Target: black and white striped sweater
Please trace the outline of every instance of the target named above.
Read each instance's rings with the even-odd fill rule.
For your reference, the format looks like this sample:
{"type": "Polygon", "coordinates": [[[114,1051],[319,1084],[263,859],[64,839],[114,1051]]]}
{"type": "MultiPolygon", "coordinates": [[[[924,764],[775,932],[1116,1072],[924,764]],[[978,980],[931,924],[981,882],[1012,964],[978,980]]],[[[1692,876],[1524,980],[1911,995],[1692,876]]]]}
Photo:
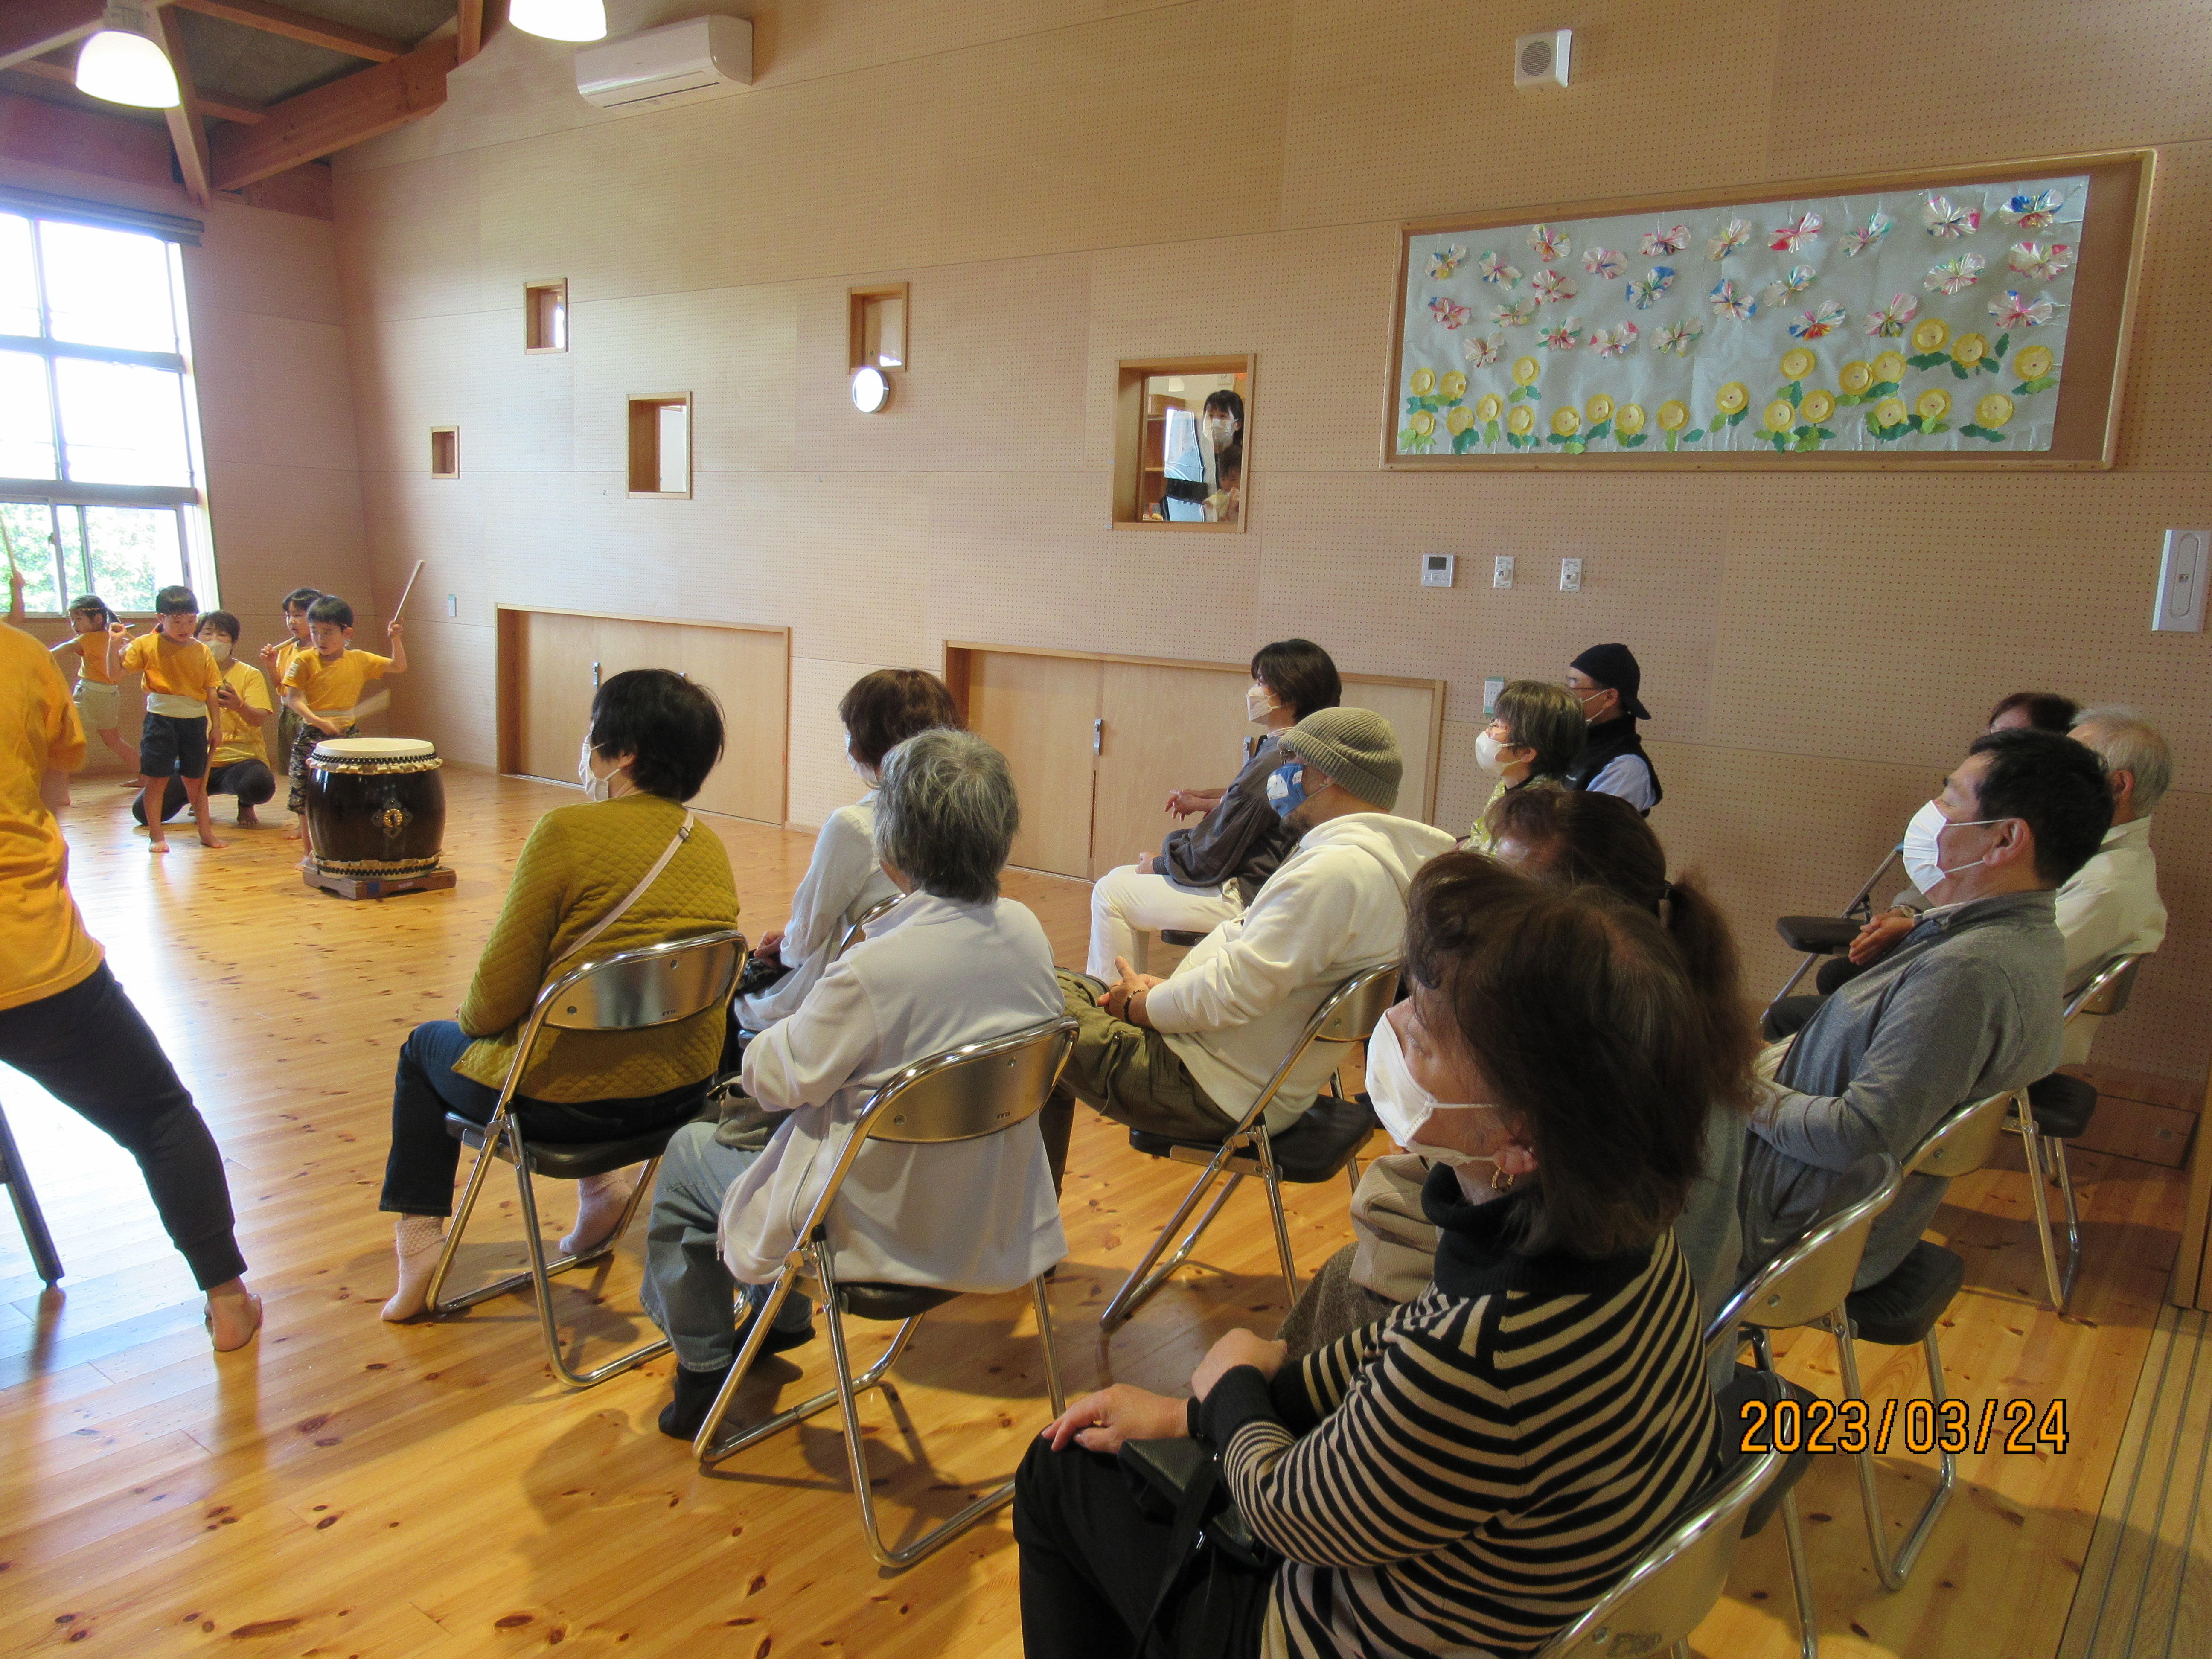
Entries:
{"type": "Polygon", "coordinates": [[[1270,1656],[1526,1654],[1595,1602],[1678,1512],[1709,1470],[1717,1421],[1701,1357],[1696,1288],[1669,1233],[1646,1249],[1605,1259],[1516,1256],[1504,1243],[1516,1198],[1467,1205],[1449,1168],[1437,1168],[1424,1194],[1425,1209],[1445,1231],[1428,1293],[1267,1381],[1252,1367],[1229,1372],[1193,1413],[1204,1437],[1220,1449],[1226,1482],[1251,1529],[1286,1557],[1273,1588],[1262,1653],[1270,1656]]]}

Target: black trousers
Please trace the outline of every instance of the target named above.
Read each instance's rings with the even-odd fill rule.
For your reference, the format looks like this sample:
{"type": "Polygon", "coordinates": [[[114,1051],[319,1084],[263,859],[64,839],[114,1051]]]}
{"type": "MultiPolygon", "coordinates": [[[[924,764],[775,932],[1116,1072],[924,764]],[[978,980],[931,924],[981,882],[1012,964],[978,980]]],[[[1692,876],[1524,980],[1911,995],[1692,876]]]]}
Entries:
{"type": "Polygon", "coordinates": [[[203,1290],[240,1276],[246,1266],[234,1237],[234,1215],[220,1153],[208,1128],[148,1025],[104,963],[91,975],[64,993],[0,1012],[0,1061],[10,1066],[107,1133],[137,1158],[163,1225],[203,1290]]]}
{"type": "MultiPolygon", "coordinates": [[[[236,796],[240,811],[266,803],[275,793],[275,778],[270,768],[261,761],[250,759],[210,767],[207,775],[207,793],[210,795],[228,793],[236,796]]],[[[188,795],[181,772],[172,772],[164,793],[161,816],[165,823],[186,808],[188,795]]],[[[134,820],[143,826],[147,821],[143,797],[134,799],[131,810],[134,820]]]]}
{"type": "MultiPolygon", "coordinates": [[[[1073,1447],[1056,1453],[1040,1438],[1033,1442],[1017,1474],[1013,1527],[1018,1547],[1022,1626],[1026,1659],[1129,1659],[1170,1565],[1173,1523],[1146,1515],[1115,1459],[1073,1447]]],[[[1162,1613],[1146,1654],[1199,1659],[1201,1632],[1225,1615],[1228,1640],[1204,1639],[1203,1659],[1249,1659],[1259,1654],[1273,1575],[1216,1557],[1208,1567],[1194,1567],[1162,1613]]]]}

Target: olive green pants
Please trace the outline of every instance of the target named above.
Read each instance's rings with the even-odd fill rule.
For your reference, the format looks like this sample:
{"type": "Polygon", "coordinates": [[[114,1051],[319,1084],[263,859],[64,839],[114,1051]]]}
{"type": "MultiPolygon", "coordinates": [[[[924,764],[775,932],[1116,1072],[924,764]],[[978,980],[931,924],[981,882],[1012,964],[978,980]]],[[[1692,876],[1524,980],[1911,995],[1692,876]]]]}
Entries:
{"type": "Polygon", "coordinates": [[[1101,988],[1087,976],[1057,970],[1066,1012],[1079,1022],[1074,1046],[1058,1086],[1039,1119],[1057,1188],[1065,1170],[1075,1101],[1079,1099],[1114,1121],[1139,1131],[1182,1139],[1220,1140],[1235,1124],[1200,1087],[1162,1033],[1115,1018],[1100,1006],[1101,988]]]}

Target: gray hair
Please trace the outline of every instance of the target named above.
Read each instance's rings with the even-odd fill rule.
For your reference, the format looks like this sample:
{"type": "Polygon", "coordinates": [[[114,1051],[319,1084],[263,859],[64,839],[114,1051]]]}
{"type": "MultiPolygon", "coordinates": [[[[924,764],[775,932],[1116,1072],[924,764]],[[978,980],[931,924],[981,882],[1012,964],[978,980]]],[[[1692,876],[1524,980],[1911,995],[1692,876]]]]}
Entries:
{"type": "Polygon", "coordinates": [[[970,732],[943,728],[924,731],[895,745],[883,759],[872,837],[878,858],[898,868],[923,890],[948,899],[979,903],[993,901],[1019,823],[1018,804],[1007,761],[990,743],[970,732]]]}
{"type": "Polygon", "coordinates": [[[2110,773],[2128,772],[2135,778],[2133,804],[2139,817],[2148,815],[2172,785],[2173,763],[2170,748],[2160,733],[2136,708],[2108,704],[2083,710],[2076,718],[2070,733],[2102,757],[2110,773]]]}

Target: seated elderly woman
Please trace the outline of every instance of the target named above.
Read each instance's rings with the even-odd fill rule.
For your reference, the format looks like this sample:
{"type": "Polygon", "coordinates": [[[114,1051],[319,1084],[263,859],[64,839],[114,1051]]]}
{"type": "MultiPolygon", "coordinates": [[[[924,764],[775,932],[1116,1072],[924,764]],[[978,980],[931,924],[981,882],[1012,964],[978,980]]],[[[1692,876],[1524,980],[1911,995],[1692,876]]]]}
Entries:
{"type": "Polygon", "coordinates": [[[883,758],[895,745],[925,729],[960,726],[959,713],[946,686],[936,676],[915,669],[884,669],[866,674],[848,689],[837,708],[846,731],[848,763],[867,787],[862,799],[832,813],[817,835],[808,870],[793,896],[787,925],[761,936],[753,951],[753,967],[787,969],[735,1000],[732,1015],[742,1030],[758,1032],[793,1012],[818,979],[844,932],[865,912],[899,892],[878,861],[872,842],[874,808],[883,758]]]}
{"type": "MultiPolygon", "coordinates": [[[[526,1019],[544,983],[578,963],[585,944],[598,956],[658,943],[682,932],[734,926],[739,912],[726,850],[682,805],[698,792],[724,750],[724,720],[712,694],[674,672],[653,668],[616,674],[596,692],[578,769],[587,802],[554,809],[539,819],[521,851],[504,904],[455,1019],[418,1025],[401,1049],[395,1083],[391,1144],[380,1207],[397,1213],[398,1287],[382,1311],[387,1321],[421,1314],[451,1206],[459,1148],[443,1121],[448,1112],[489,1121],[526,1019]]],[[[695,1116],[720,1059],[726,1017],[718,1007],[675,1024],[634,1032],[542,1031],[512,1104],[532,1140],[603,1142],[695,1116]]],[[[635,1176],[625,1170],[582,1182],[576,1225],[560,1248],[581,1252],[604,1242],[625,1206],[635,1176]]]]}
{"type": "Polygon", "coordinates": [[[1704,1371],[1696,1290],[1669,1229],[1698,1172],[1706,1112],[1731,1064],[1713,1053],[1695,991],[1657,919],[1603,889],[1537,884],[1477,854],[1456,851],[1430,861],[1412,886],[1407,951],[1413,994],[1389,1014],[1406,1064],[1375,1080],[1418,1146],[1437,1159],[1422,1198],[1441,1235],[1432,1287],[1418,1300],[1293,1365],[1280,1345],[1241,1329],[1220,1338],[1194,1371],[1191,1402],[1118,1385],[1074,1401],[1024,1460],[1014,1500],[1025,1651],[1035,1659],[1126,1655],[1148,1620],[1173,1651],[1243,1659],[1267,1650],[1305,1654],[1526,1652],[1590,1607],[1663,1529],[1708,1470],[1717,1419],[1704,1371]],[[1108,1457],[1126,1440],[1195,1435],[1218,1453],[1224,1485],[1252,1534],[1284,1559],[1270,1568],[1246,1568],[1211,1546],[1197,1569],[1171,1557],[1172,1523],[1148,1516],[1108,1457]]]}
{"type": "MultiPolygon", "coordinates": [[[[796,1012],[747,1044],[741,1073],[744,1095],[719,1126],[690,1124],[672,1141],[658,1176],[648,1237],[645,1304],[676,1348],[675,1399],[659,1418],[663,1432],[687,1441],[696,1434],[735,1359],[734,1285],[767,1286],[799,1243],[796,1228],[820,1193],[869,1094],[906,1066],[955,1048],[1035,1028],[1063,1014],[1047,936],[1030,909],[999,894],[999,879],[1019,822],[1016,795],[1006,759],[985,740],[964,732],[930,729],[904,741],[885,757],[874,815],[874,846],[884,872],[905,897],[824,973],[796,1012]]],[[[856,1158],[827,1223],[841,1278],[988,1292],[1018,1287],[1060,1261],[1066,1246],[1043,1143],[1033,1118],[1002,1133],[945,1145],[869,1144],[856,1158]]],[[[791,1297],[763,1344],[769,1352],[794,1346],[811,1334],[806,1303],[791,1297]]]]}
{"type": "Polygon", "coordinates": [[[1496,699],[1492,720],[1477,738],[1476,759],[1481,770],[1498,779],[1469,832],[1468,844],[1477,852],[1492,852],[1490,817],[1502,800],[1528,788],[1567,788],[1566,774],[1584,747],[1588,726],[1579,702],[1564,686],[1547,681],[1524,679],[1506,683],[1496,699]]]}

